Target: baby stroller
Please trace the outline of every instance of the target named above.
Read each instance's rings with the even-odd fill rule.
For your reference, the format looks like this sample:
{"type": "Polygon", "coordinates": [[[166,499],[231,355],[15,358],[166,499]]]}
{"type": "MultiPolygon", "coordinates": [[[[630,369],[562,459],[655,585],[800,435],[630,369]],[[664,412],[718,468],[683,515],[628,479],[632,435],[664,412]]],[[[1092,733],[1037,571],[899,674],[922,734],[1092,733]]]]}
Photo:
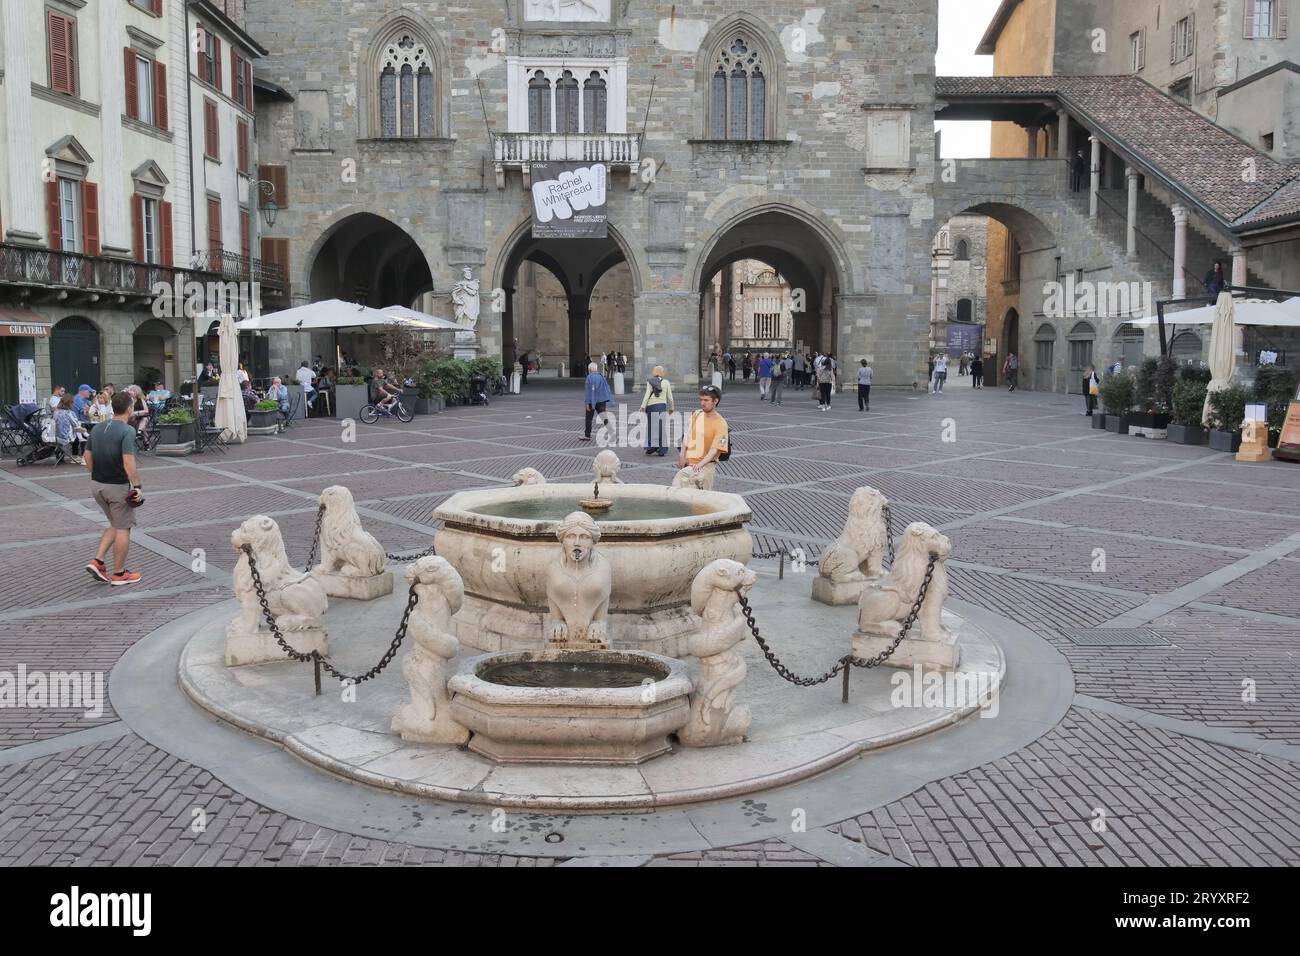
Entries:
{"type": "Polygon", "coordinates": [[[57,443],[45,440],[42,434],[42,406],[34,404],[4,405],[5,428],[11,437],[7,439],[16,451],[23,452],[15,461],[20,467],[53,457],[55,465],[60,464],[65,460],[64,452],[57,443]]]}
{"type": "Polygon", "coordinates": [[[489,399],[487,389],[487,378],[479,373],[471,375],[465,401],[469,405],[489,405],[489,399]]]}

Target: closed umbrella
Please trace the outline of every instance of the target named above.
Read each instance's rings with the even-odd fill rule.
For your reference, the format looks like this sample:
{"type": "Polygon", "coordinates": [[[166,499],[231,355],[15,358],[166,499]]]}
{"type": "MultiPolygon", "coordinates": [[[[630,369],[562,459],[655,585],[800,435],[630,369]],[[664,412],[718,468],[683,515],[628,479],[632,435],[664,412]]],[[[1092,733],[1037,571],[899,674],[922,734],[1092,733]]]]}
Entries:
{"type": "Polygon", "coordinates": [[[219,328],[219,348],[222,373],[219,380],[214,422],[217,427],[223,429],[225,440],[242,443],[247,439],[247,423],[243,400],[237,379],[238,359],[238,342],[232,315],[226,314],[221,317],[219,328]]]}
{"type": "Polygon", "coordinates": [[[1215,307],[1215,316],[1212,328],[1209,350],[1209,362],[1212,378],[1207,390],[1207,397],[1203,408],[1202,425],[1209,425],[1210,407],[1209,394],[1230,387],[1235,363],[1235,310],[1232,295],[1226,291],[1221,291],[1215,307]]]}

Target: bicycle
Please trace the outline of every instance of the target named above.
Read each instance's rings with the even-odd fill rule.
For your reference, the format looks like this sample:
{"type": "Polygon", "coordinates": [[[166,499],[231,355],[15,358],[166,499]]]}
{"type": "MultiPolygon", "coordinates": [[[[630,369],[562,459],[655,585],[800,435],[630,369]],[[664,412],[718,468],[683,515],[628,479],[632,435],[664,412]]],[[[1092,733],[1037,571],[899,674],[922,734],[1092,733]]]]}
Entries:
{"type": "Polygon", "coordinates": [[[373,403],[363,406],[359,414],[360,419],[367,424],[375,424],[380,417],[395,417],[403,423],[408,423],[413,420],[414,413],[406,408],[399,399],[387,406],[373,403]]]}

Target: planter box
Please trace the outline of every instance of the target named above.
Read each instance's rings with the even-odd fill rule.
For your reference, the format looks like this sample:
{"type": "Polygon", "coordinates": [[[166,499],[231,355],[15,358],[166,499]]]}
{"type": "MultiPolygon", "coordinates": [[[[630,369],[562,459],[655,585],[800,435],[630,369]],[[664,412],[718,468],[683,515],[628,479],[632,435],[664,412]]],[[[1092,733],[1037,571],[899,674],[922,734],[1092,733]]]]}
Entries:
{"type": "Polygon", "coordinates": [[[446,405],[440,397],[435,396],[428,399],[418,398],[414,399],[413,409],[416,414],[435,414],[441,412],[446,405]]]}
{"type": "Polygon", "coordinates": [[[1106,415],[1100,412],[1094,411],[1094,413],[1091,417],[1091,427],[1094,429],[1105,429],[1106,415]]]}
{"type": "Polygon", "coordinates": [[[248,426],[247,430],[249,435],[272,435],[279,432],[282,419],[280,412],[276,409],[264,411],[254,410],[247,413],[248,426]]]}
{"type": "Polygon", "coordinates": [[[361,408],[368,403],[368,389],[366,385],[350,385],[338,384],[335,388],[335,416],[339,419],[356,419],[359,415],[361,408]]]}
{"type": "Polygon", "coordinates": [[[168,456],[184,456],[192,453],[195,445],[195,427],[193,423],[187,424],[158,424],[159,434],[158,442],[154,449],[155,455],[168,456]]]}
{"type": "Polygon", "coordinates": [[[1104,426],[1107,431],[1118,434],[1128,434],[1128,417],[1124,415],[1105,414],[1104,419],[1104,426]]]}
{"type": "Polygon", "coordinates": [[[414,388],[404,388],[400,399],[404,406],[414,414],[429,414],[422,410],[419,397],[418,390],[414,388]]]}
{"type": "Polygon", "coordinates": [[[1175,443],[1190,445],[1204,445],[1208,442],[1209,432],[1204,427],[1192,425],[1182,425],[1171,423],[1168,427],[1168,440],[1175,443]]]}
{"type": "Polygon", "coordinates": [[[1214,450],[1231,453],[1235,453],[1239,450],[1241,442],[1241,435],[1239,431],[1231,432],[1212,430],[1209,433],[1209,447],[1214,450]]]}
{"type": "Polygon", "coordinates": [[[299,420],[307,417],[307,412],[306,401],[303,395],[303,387],[299,384],[290,384],[286,383],[289,391],[289,406],[292,410],[297,403],[297,411],[292,417],[293,420],[299,420]]]}

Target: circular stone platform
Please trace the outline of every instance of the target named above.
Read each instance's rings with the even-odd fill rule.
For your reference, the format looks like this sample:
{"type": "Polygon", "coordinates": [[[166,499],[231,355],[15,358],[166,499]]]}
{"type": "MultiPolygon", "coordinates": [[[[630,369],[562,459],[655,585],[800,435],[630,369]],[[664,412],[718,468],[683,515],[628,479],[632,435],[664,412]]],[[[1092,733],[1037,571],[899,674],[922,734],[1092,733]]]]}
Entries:
{"type": "MultiPolygon", "coordinates": [[[[907,675],[910,690],[914,673],[894,668],[853,669],[849,704],[841,703],[841,678],[809,689],[780,680],[751,638],[742,647],[750,670],[739,695],[755,714],[746,743],[703,750],[683,747],[638,766],[502,765],[457,747],[407,743],[388,729],[393,713],[408,696],[398,657],[380,677],[350,689],[348,701],[340,685],[326,676],[322,696],[315,697],[311,665],[288,662],[229,668],[222,662],[225,623],[237,613],[236,602],[230,601],[228,614],[210,614],[179,657],[179,684],[196,704],[228,723],[272,741],[310,763],[345,778],[397,792],[442,800],[537,810],[636,812],[763,791],[813,776],[867,751],[913,740],[966,718],[990,701],[968,694],[954,706],[919,706],[936,702],[915,691],[910,702],[902,700],[894,675],[907,675]]],[[[799,674],[820,674],[849,649],[857,608],[829,607],[809,600],[810,575],[788,573],[783,581],[764,574],[749,595],[757,623],[776,654],[799,674]]],[[[368,603],[333,598],[326,619],[333,662],[342,669],[361,673],[378,660],[393,635],[407,596],[400,585],[392,595],[368,603]]],[[[963,655],[958,675],[969,675],[967,686],[1005,693],[1005,660],[991,634],[949,613],[944,623],[958,631],[963,655]]]]}

